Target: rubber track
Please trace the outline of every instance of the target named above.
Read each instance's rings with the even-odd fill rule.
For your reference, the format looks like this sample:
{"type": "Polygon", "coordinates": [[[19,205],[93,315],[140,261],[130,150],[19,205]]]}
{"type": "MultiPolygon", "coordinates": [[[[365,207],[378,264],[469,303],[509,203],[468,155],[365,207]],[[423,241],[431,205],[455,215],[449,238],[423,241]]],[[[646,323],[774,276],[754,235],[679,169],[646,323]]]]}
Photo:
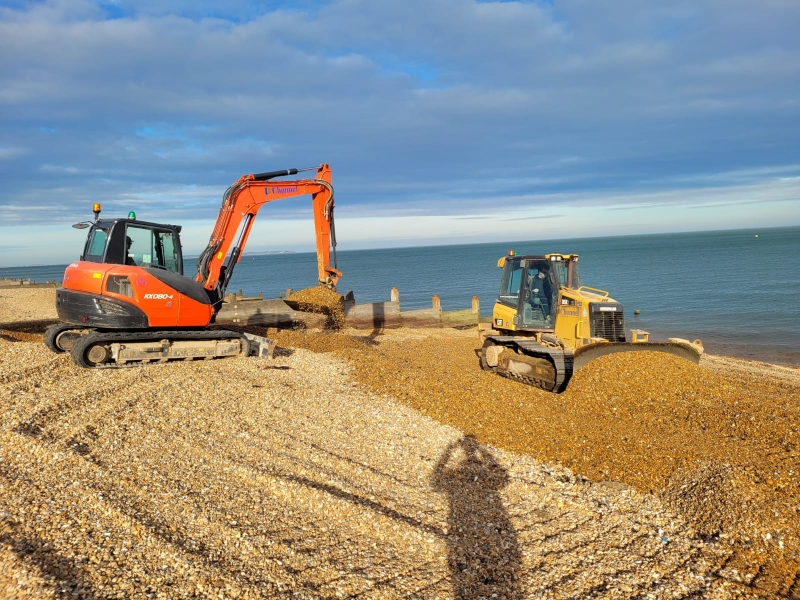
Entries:
{"type": "MultiPolygon", "coordinates": [[[[245,356],[248,352],[249,342],[244,334],[232,331],[222,330],[189,331],[173,330],[160,330],[151,332],[125,332],[121,333],[109,332],[93,332],[86,335],[77,340],[70,353],[74,362],[78,365],[85,368],[124,368],[152,362],[159,362],[160,359],[152,359],[148,361],[128,361],[124,364],[118,364],[114,362],[108,362],[96,365],[86,362],[85,357],[86,350],[92,345],[100,343],[111,343],[142,342],[167,339],[171,341],[192,340],[206,341],[236,338],[242,341],[245,356]]],[[[206,357],[196,357],[205,361],[206,357]]],[[[182,358],[170,360],[185,360],[182,358]]]]}
{"type": "Polygon", "coordinates": [[[46,331],[44,337],[44,342],[47,348],[56,353],[64,353],[65,351],[55,345],[55,338],[61,333],[70,330],[75,330],[77,331],[86,328],[69,323],[59,323],[49,327],[46,331]]]}

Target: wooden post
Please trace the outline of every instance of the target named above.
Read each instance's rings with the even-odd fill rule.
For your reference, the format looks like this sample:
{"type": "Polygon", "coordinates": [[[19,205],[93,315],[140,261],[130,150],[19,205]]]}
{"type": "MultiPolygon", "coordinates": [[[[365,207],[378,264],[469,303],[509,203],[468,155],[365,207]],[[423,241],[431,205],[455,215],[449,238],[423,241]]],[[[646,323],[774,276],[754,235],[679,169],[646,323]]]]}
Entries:
{"type": "Polygon", "coordinates": [[[289,298],[293,293],[293,289],[291,288],[287,288],[285,294],[285,298],[289,298]]]}
{"type": "Polygon", "coordinates": [[[478,296],[473,296],[472,299],[472,312],[475,314],[480,314],[480,304],[478,296]]]}
{"type": "Polygon", "coordinates": [[[399,291],[397,287],[392,287],[390,293],[390,301],[399,303],[400,299],[399,295],[399,291]]]}
{"type": "Polygon", "coordinates": [[[432,300],[432,305],[433,309],[435,309],[441,311],[441,306],[440,299],[438,295],[433,295],[432,300]]]}

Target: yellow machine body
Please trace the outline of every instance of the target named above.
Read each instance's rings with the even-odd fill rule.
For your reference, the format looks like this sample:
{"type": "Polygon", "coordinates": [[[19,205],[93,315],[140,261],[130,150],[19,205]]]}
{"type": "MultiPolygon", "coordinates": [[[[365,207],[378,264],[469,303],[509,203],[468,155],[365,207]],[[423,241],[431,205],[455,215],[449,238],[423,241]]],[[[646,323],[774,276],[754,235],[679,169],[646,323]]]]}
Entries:
{"type": "Polygon", "coordinates": [[[516,255],[512,252],[498,260],[498,265],[503,271],[498,299],[493,308],[492,325],[480,327],[480,336],[484,343],[481,364],[484,369],[556,392],[563,391],[573,373],[590,360],[609,353],[648,350],[670,353],[698,363],[703,346],[697,339],[693,342],[672,337],[668,342],[649,342],[649,333],[634,329],[626,335],[623,306],[608,295],[608,291],[580,285],[577,254],[516,255]]]}

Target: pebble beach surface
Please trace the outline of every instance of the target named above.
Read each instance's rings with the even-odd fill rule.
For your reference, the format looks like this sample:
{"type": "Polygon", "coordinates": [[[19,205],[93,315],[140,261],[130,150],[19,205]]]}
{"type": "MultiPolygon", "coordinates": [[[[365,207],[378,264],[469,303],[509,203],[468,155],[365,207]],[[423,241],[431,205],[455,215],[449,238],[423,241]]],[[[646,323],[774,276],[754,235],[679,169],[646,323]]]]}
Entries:
{"type": "Polygon", "coordinates": [[[247,358],[88,371],[45,349],[40,336],[9,323],[54,318],[54,290],[0,290],[0,370],[0,598],[572,598],[799,597],[797,524],[800,495],[798,484],[799,370],[706,356],[699,366],[653,355],[603,357],[580,370],[565,394],[554,395],[479,371],[475,331],[423,330],[268,333],[279,342],[274,360],[247,358]]]}

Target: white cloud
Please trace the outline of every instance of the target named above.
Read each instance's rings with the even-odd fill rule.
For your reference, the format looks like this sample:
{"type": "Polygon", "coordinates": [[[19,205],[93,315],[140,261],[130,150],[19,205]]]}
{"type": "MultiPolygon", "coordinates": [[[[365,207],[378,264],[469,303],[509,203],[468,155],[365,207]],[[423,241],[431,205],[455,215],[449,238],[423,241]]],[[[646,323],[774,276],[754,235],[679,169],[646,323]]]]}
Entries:
{"type": "MultiPolygon", "coordinates": [[[[676,199],[708,188],[754,190],[758,185],[780,190],[775,177],[794,178],[800,161],[800,76],[800,41],[795,30],[800,8],[796,2],[763,2],[755,12],[748,2],[664,2],[564,0],[555,4],[458,0],[346,0],[263,3],[235,0],[229,3],[119,0],[112,5],[79,0],[48,0],[0,8],[0,85],[0,217],[31,227],[83,218],[87,205],[100,200],[108,211],[138,209],[165,221],[214,218],[223,190],[244,173],[331,162],[341,216],[391,217],[399,228],[407,225],[398,215],[443,219],[495,212],[501,220],[505,206],[547,208],[552,215],[575,202],[594,207],[621,197],[620,206],[687,206],[676,199]]],[[[305,217],[300,200],[270,209],[275,221],[305,217]]],[[[451,232],[456,236],[477,219],[461,219],[451,232]]]]}
{"type": "Polygon", "coordinates": [[[9,159],[21,156],[29,152],[23,147],[6,147],[0,146],[0,160],[9,159]]]}

